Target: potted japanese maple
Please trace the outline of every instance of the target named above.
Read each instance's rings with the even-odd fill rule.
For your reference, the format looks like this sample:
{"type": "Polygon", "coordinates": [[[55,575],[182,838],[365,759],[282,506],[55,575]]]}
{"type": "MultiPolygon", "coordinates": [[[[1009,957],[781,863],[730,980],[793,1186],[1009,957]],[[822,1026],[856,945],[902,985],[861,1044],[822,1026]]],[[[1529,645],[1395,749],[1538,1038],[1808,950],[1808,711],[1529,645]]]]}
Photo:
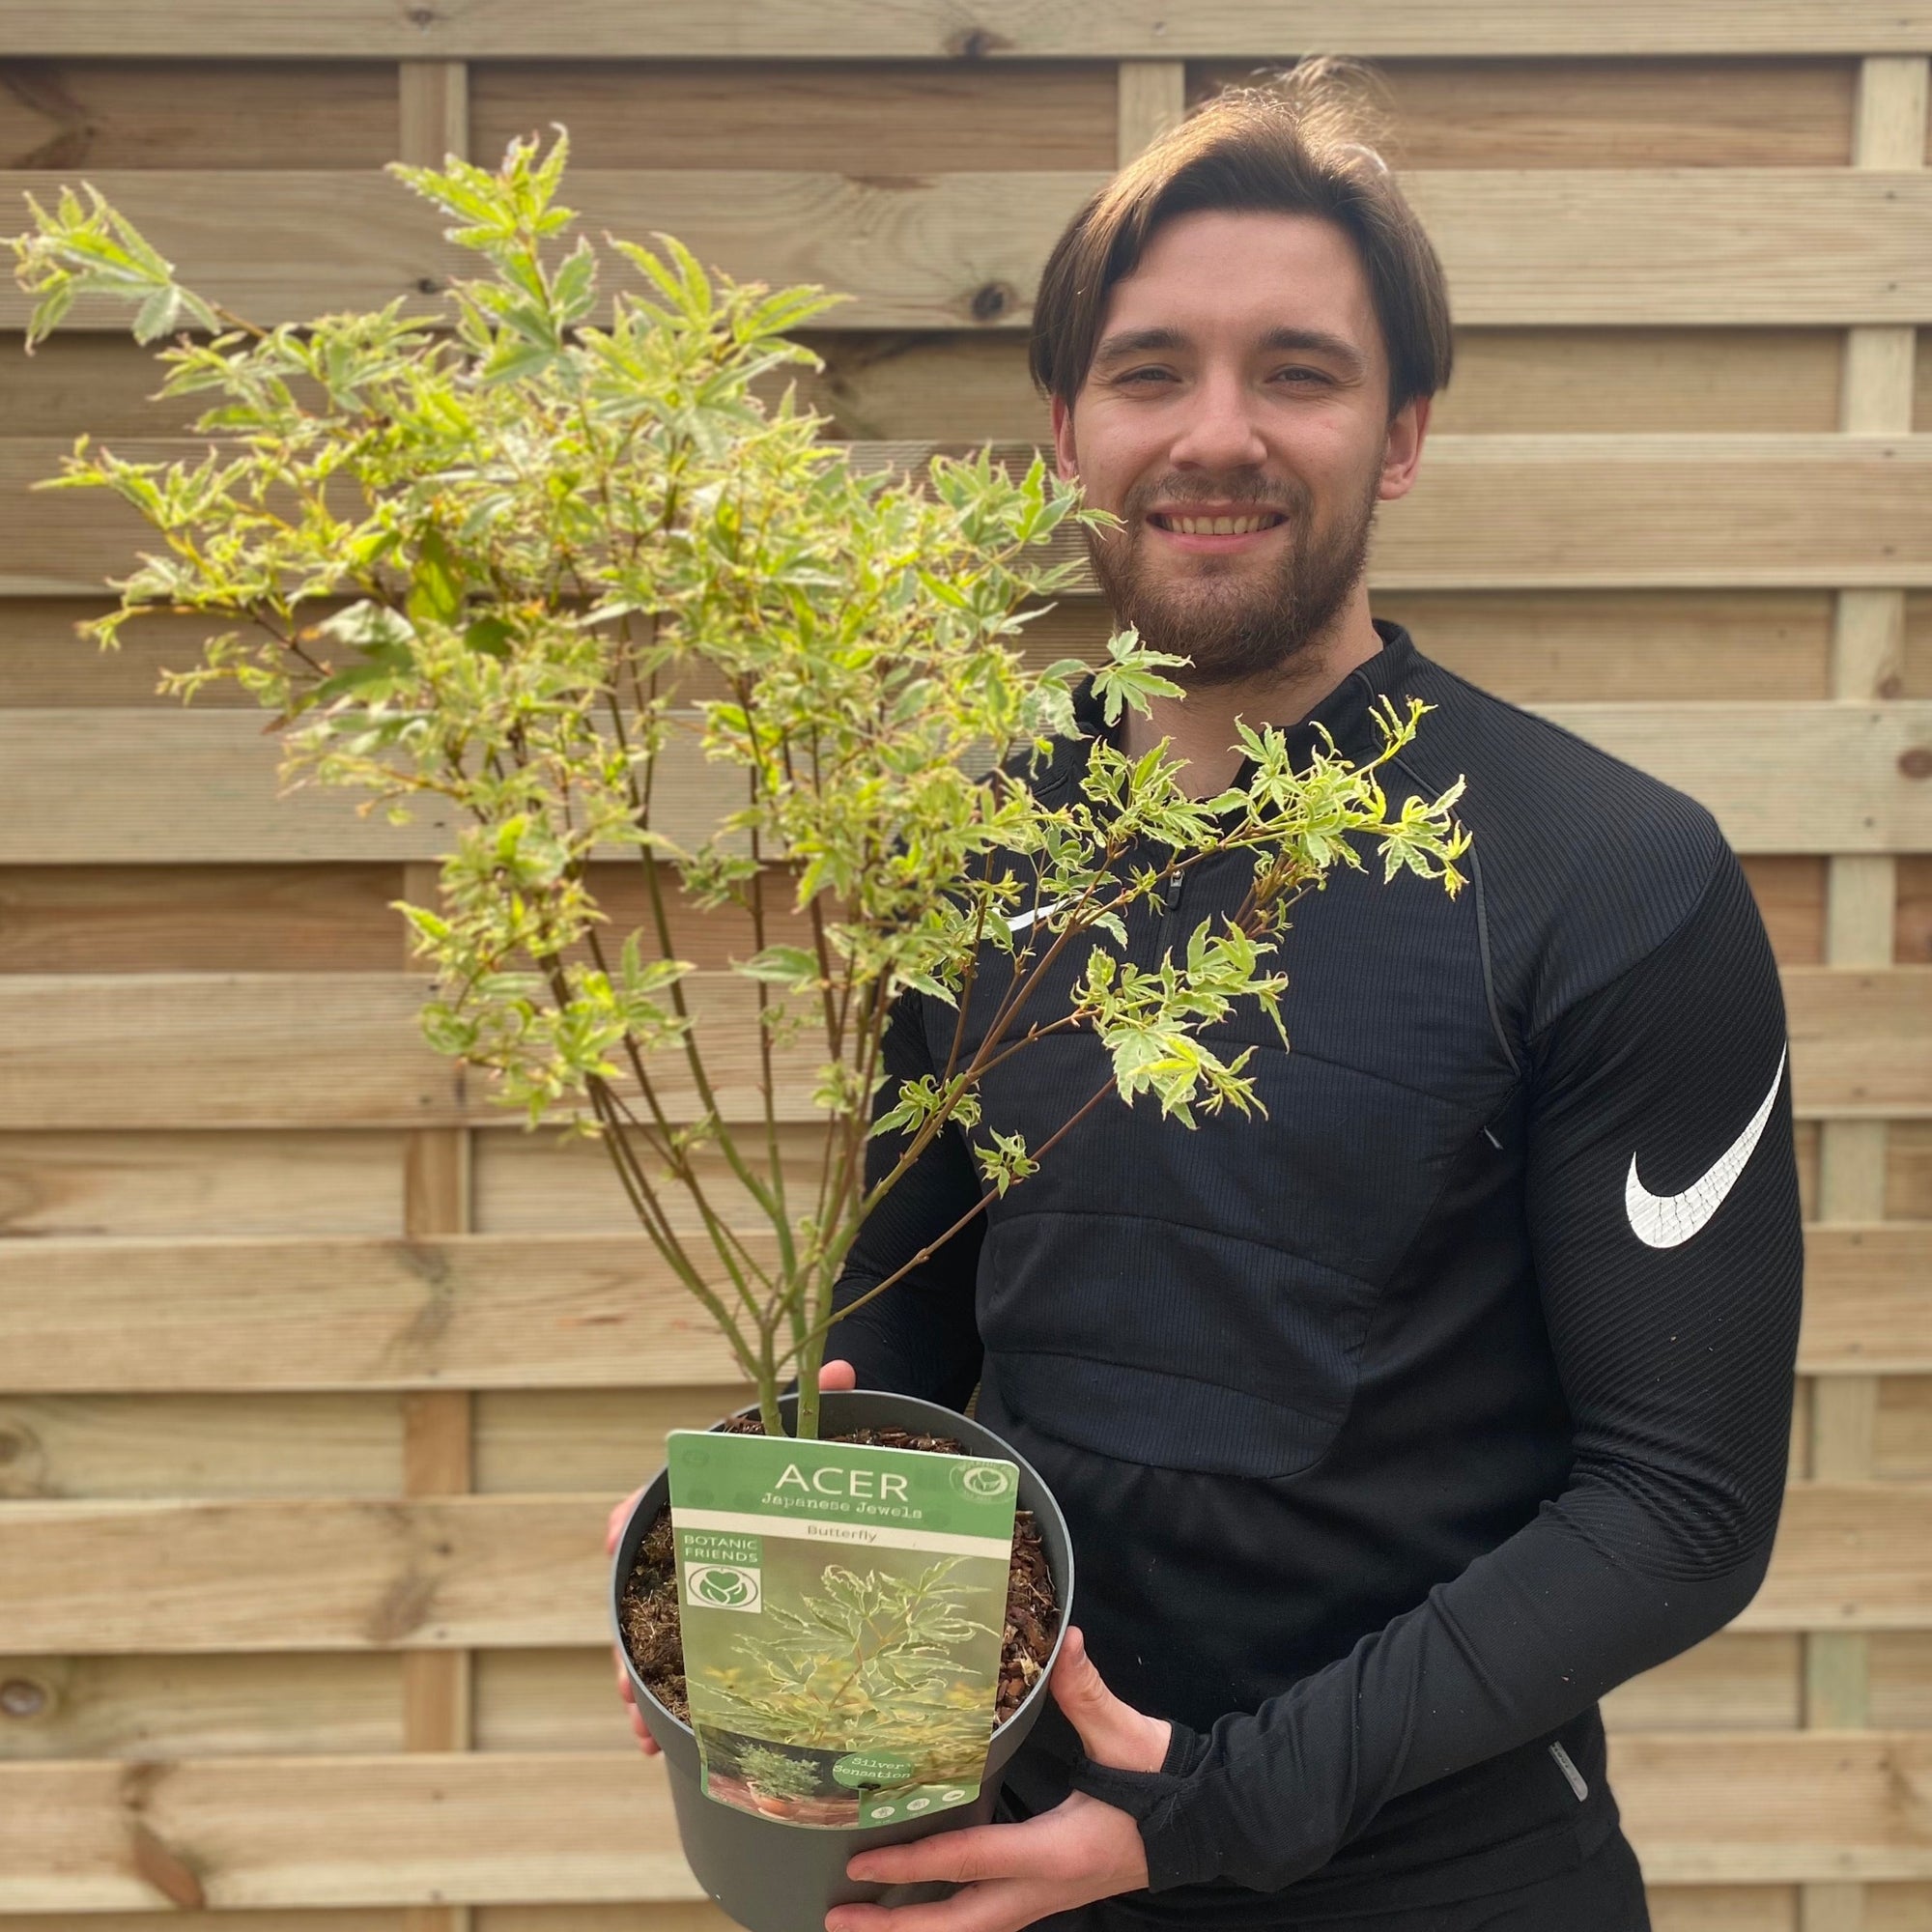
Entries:
{"type": "MultiPolygon", "coordinates": [[[[399,906],[437,982],[422,1016],[431,1044],[487,1073],[503,1103],[601,1141],[639,1222],[640,1266],[669,1275],[704,1308],[752,1389],[765,1436],[897,1431],[1017,1467],[1020,1519],[1055,1601],[1023,1693],[985,1747],[977,1804],[882,1826],[802,1824],[842,1803],[805,1750],[755,1739],[726,1767],[750,1796],[741,1807],[703,1795],[693,1731],[630,1661],[639,1703],[667,1754],[688,1854],[705,1886],[749,1925],[816,1926],[833,1899],[878,1894],[842,1877],[853,1851],[986,1815],[1002,1766],[1037,1713],[1073,1588],[1065,1526],[1037,1475],[977,1422],[880,1391],[819,1396],[839,1272],[866,1217],[942,1133],[967,1137],[992,1203],[1053,1153],[980,1123],[981,1073],[1048,1032],[1088,1029],[1105,1051],[1103,1083],[1066,1099],[1069,1125],[1098,1104],[1155,1104],[1184,1132],[1197,1109],[1256,1109],[1242,1052],[1224,1058],[1209,1033],[1241,1001],[1274,1011],[1287,980],[1273,964],[1288,907],[1332,866],[1365,858],[1457,886],[1453,796],[1389,808],[1377,774],[1415,730],[1416,715],[1385,717],[1383,754],[1357,768],[1330,754],[1294,769],[1280,732],[1252,733],[1242,779],[1217,798],[1190,799],[1171,759],[1091,745],[1078,785],[1044,800],[1027,781],[1035,760],[1075,734],[1076,661],[1030,668],[1018,647],[1028,616],[1076,573],[1050,542],[1091,517],[1037,460],[1017,475],[986,457],[867,474],[772,378],[811,355],[785,338],[829,299],[709,276],[678,242],[570,240],[562,140],[513,144],[499,169],[394,170],[447,216],[477,268],[445,299],[262,327],[200,296],[99,196],[67,193],[14,243],[37,341],[83,296],[130,299],[139,339],[159,342],[167,394],[206,393],[204,458],[135,463],[82,443],[59,483],[117,492],[157,533],[91,634],[107,645],[145,612],[189,612],[209,627],[200,663],[165,679],[183,697],[233,679],[272,716],[288,783],[351,786],[398,821],[428,805],[448,816],[439,903],[399,906]],[[1211,854],[1250,852],[1256,885],[1239,922],[1201,922],[1153,972],[1116,959],[1126,919],[1211,854]],[[895,1085],[881,1071],[883,1029],[905,992],[962,1013],[954,1055],[940,1075],[895,1085]],[[694,910],[734,918],[745,941],[725,969],[700,972],[680,952],[694,910]],[[962,1015],[993,967],[1004,1014],[969,1045],[962,1015]],[[1056,1010],[1028,1009],[1026,990],[1071,958],[1080,969],[1056,1010]],[[805,1120],[820,1129],[803,1173],[785,1129],[805,1120]],[[867,1176],[868,1141],[895,1150],[867,1176]]],[[[1108,721],[1175,686],[1131,631],[1113,638],[1092,686],[1108,721]]],[[[664,1508],[662,1476],[632,1514],[611,1577],[613,1621],[664,1508]]],[[[894,1664],[866,1694],[914,1705],[920,1672],[894,1664]]]]}

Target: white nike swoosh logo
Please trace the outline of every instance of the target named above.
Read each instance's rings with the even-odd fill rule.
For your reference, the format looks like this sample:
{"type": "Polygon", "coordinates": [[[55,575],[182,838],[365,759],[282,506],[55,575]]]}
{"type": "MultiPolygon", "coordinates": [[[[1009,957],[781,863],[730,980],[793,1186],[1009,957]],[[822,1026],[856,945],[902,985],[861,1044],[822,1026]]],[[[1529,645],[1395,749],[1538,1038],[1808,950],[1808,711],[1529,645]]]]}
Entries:
{"type": "Polygon", "coordinates": [[[1789,1047],[1781,1055],[1768,1094],[1739,1137],[1699,1179],[1683,1192],[1668,1196],[1656,1196],[1643,1186],[1638,1177],[1636,1155],[1633,1156],[1626,1183],[1625,1204],[1631,1227],[1640,1240],[1658,1250],[1679,1246],[1695,1236],[1714,1217],[1747,1163],[1771,1116],[1781,1082],[1789,1047]]]}
{"type": "Polygon", "coordinates": [[[1064,897],[1046,905],[1037,907],[1008,920],[1009,931],[1016,934],[1030,927],[1036,921],[1050,916],[1071,902],[1070,898],[1064,897]]]}

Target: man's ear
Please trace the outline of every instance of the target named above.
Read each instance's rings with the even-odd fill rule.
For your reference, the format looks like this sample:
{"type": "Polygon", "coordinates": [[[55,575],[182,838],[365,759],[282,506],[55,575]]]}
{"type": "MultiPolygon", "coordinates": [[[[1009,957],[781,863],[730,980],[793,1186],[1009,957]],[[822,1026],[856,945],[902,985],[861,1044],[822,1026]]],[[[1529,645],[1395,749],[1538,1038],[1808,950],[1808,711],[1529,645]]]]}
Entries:
{"type": "Polygon", "coordinates": [[[1432,398],[1413,398],[1391,419],[1387,434],[1378,495],[1379,500],[1393,500],[1408,494],[1416,478],[1432,409],[1432,398]]]}
{"type": "Polygon", "coordinates": [[[1071,407],[1057,393],[1051,401],[1051,419],[1059,476],[1065,481],[1076,481],[1079,473],[1075,446],[1071,407]]]}

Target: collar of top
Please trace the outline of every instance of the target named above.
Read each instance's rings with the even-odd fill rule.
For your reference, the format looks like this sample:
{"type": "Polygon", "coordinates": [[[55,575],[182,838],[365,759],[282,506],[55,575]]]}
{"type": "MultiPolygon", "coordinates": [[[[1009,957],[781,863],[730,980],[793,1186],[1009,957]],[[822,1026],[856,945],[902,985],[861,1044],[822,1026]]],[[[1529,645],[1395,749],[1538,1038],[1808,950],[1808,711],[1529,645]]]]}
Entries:
{"type": "MultiPolygon", "coordinates": [[[[1292,760],[1298,769],[1310,762],[1325,732],[1340,754],[1358,763],[1378,753],[1382,744],[1373,717],[1382,697],[1397,698],[1416,655],[1412,641],[1403,625],[1376,618],[1374,627],[1384,647],[1374,657],[1353,668],[1299,721],[1285,729],[1292,760]]],[[[1071,784],[1084,770],[1094,741],[1117,742],[1119,727],[1105,724],[1102,704],[1089,678],[1075,690],[1073,703],[1081,736],[1058,742],[1050,762],[1036,779],[1036,791],[1042,797],[1071,784]]],[[[1252,772],[1246,760],[1232,784],[1243,785],[1252,772]]]]}

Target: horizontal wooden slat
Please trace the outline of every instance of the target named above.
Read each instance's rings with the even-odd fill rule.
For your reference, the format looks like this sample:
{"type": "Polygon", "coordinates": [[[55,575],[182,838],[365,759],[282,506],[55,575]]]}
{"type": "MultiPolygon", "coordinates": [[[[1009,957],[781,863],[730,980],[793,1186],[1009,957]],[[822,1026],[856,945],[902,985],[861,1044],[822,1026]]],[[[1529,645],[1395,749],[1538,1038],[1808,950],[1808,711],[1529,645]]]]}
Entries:
{"type": "MultiPolygon", "coordinates": [[[[138,1758],[399,1751],[403,1748],[402,1657],[394,1653],[357,1653],[108,1657],[0,1656],[0,1759],[138,1758]]],[[[565,1653],[602,1665],[605,1689],[611,1688],[610,1652],[565,1653]]],[[[611,1741],[606,1733],[570,1739],[569,1747],[604,1748],[611,1741]]]]}
{"type": "MultiPolygon", "coordinates": [[[[0,865],[181,864],[407,861],[436,859],[453,847],[453,812],[431,793],[411,802],[409,823],[391,825],[382,810],[358,811],[366,797],[309,785],[276,796],[281,750],[253,712],[154,709],[54,709],[0,712],[0,865]]],[[[694,740],[674,734],[660,757],[658,823],[672,839],[692,843],[713,831],[722,812],[742,802],[741,781],[704,760],[694,740]]]]}
{"type": "Polygon", "coordinates": [[[1802,1636],[1787,1633],[1747,1633],[1726,1630],[1611,1691],[1603,1704],[1605,1723],[1612,1731],[1697,1731],[1753,1729],[1771,1731],[1795,1728],[1801,1722],[1802,1636]]]}
{"type": "Polygon", "coordinates": [[[1727,839],[1740,853],[1841,853],[1913,851],[1932,838],[1932,786],[1917,776],[1932,744],[1932,712],[1911,705],[1739,703],[1729,706],[1578,704],[1535,706],[1539,714],[1696,798],[1714,812],[1727,839]],[[1834,775],[1830,785],[1805,786],[1802,774],[1828,769],[1834,775]]]}
{"type": "MultiPolygon", "coordinates": [[[[1601,436],[1558,437],[1457,436],[1431,443],[1413,496],[1383,510],[1370,577],[1377,591],[1735,587],[1784,588],[1932,585],[1932,438],[1601,436]]],[[[94,596],[156,540],[130,509],[106,494],[31,491],[34,481],[55,474],[70,444],[55,438],[0,440],[0,593],[31,597],[94,596]]],[[[923,466],[935,444],[868,442],[850,445],[860,468],[923,466]]],[[[126,440],[116,450],[131,461],[199,460],[206,445],[185,440],[126,440]]],[[[85,645],[64,639],[76,678],[84,674],[85,645]]],[[[1024,462],[1031,448],[1007,446],[999,454],[1024,462]]],[[[198,654],[182,639],[176,668],[198,654]]],[[[1071,539],[1058,547],[1073,561],[1083,554],[1071,539]]]]}
{"type": "Polygon", "coordinates": [[[153,57],[287,54],[323,57],[906,59],[947,58],[1277,58],[1342,45],[1360,55],[1663,54],[1920,51],[1932,39],[1932,11],[1920,0],[1706,0],[1694,9],[1643,0],[1609,9],[1576,8],[1550,0],[1498,0],[1446,10],[1435,0],[1313,0],[1287,13],[1226,0],[1118,0],[1102,9],[1081,0],[978,0],[969,14],[941,0],[663,0],[645,20],[627,0],[556,0],[540,24],[515,0],[471,0],[459,10],[401,9],[390,0],[338,0],[328,9],[306,13],[254,0],[176,0],[163,25],[140,0],[67,0],[56,10],[28,0],[0,3],[0,42],[20,54],[153,57]]]}
{"type": "Polygon", "coordinates": [[[1922,1630],[1932,1625],[1932,1486],[1895,1482],[1831,1484],[1796,1482],[1788,1488],[1770,1573],[1760,1592],[1736,1623],[1742,1630],[1922,1630]]]}
{"type": "MultiPolygon", "coordinates": [[[[1389,97],[1392,135],[1386,152],[1391,163],[1413,169],[1528,167],[1765,166],[1840,166],[1851,160],[1858,68],[1851,60],[1550,59],[1385,60],[1378,63],[1389,97]]],[[[1256,63],[1243,61],[1196,66],[1189,71],[1189,97],[1201,99],[1225,87],[1254,85],[1256,63]]]]}
{"type": "MultiPolygon", "coordinates": [[[[404,826],[357,810],[362,795],[309,786],[276,798],[279,748],[248,712],[51,708],[0,712],[0,865],[213,865],[433,859],[449,849],[451,813],[432,799],[404,826]]],[[[1932,784],[1921,775],[1932,758],[1932,708],[1921,702],[1879,705],[1740,703],[1703,707],[1667,703],[1537,706],[1540,714],[1700,799],[1714,811],[1734,848],[1748,854],[1932,851],[1932,784]],[[1800,774],[1831,771],[1830,784],[1799,782],[1800,774]]],[[[674,737],[661,764],[659,825],[675,839],[695,843],[741,800],[730,768],[705,762],[695,745],[674,737]]]]}
{"type": "Polygon", "coordinates": [[[1812,1732],[1770,1736],[1748,1733],[1695,1738],[1638,1734],[1618,1737],[1611,1746],[1610,1774],[1631,1837],[1649,1882],[1656,1885],[1921,1879],[1932,1875],[1932,1737],[1908,1733],[1812,1732]]]}
{"type": "MultiPolygon", "coordinates": [[[[491,1101],[482,1078],[431,1050],[421,1037],[416,1017],[431,981],[401,974],[154,975],[0,975],[0,1129],[181,1126],[417,1126],[469,1122],[506,1124],[512,1117],[491,1101]]],[[[755,989],[738,975],[699,973],[683,982],[696,1024],[707,1031],[707,1069],[718,1104],[728,1120],[760,1118],[755,989]]],[[[778,1111],[788,1122],[814,1118],[810,1096],[824,1051],[808,1037],[776,1052],[778,1111]]],[[[696,1105],[681,1053],[666,1052],[652,1065],[667,1109],[683,1119],[696,1105]]]]}
{"type": "MultiPolygon", "coordinates": [[[[1461,321],[1467,325],[1685,325],[1910,323],[1932,315],[1932,183],[1919,174],[1790,169],[1464,171],[1408,175],[1404,183],[1444,261],[1461,321]]],[[[888,176],[696,169],[649,172],[581,171],[569,185],[587,228],[641,238],[666,229],[729,273],[774,282],[814,281],[853,297],[821,325],[851,329],[1024,326],[1038,273],[1061,228],[1106,175],[1068,171],[888,176]]],[[[315,171],[101,170],[96,183],[203,292],[264,324],[430,294],[468,265],[424,206],[384,177],[315,171]]],[[[0,176],[0,199],[23,189],[49,197],[64,184],[50,171],[0,176]]],[[[69,327],[126,328],[125,310],[97,301],[70,319],[69,327]]],[[[23,326],[27,298],[0,292],[0,327],[23,326]]]]}
{"type": "MultiPolygon", "coordinates": [[[[1741,589],[1391,591],[1376,585],[1376,614],[1406,624],[1425,653],[1510,702],[1532,705],[1583,702],[1733,702],[1744,689],[1758,702],[1805,702],[1830,697],[1828,668],[1833,594],[1827,590],[1741,589]]],[[[84,599],[0,599],[0,714],[11,708],[155,709],[178,715],[181,701],[158,694],[158,668],[194,663],[206,626],[176,618],[146,620],[124,633],[120,649],[106,654],[74,641],[72,623],[106,607],[84,599]]],[[[1020,640],[1026,659],[1040,666],[1070,656],[1096,659],[1112,627],[1111,612],[1098,597],[1068,596],[1034,615],[1020,640]]],[[[196,711],[217,706],[254,712],[254,699],[235,688],[215,686],[196,699],[196,711]]],[[[1932,697],[1930,687],[1888,692],[1887,696],[1932,697]]]]}
{"type": "MultiPolygon", "coordinates": [[[[1836,430],[1842,338],[1835,330],[1792,328],[1478,328],[1458,325],[1453,383],[1434,402],[1429,465],[1444,437],[1470,434],[1818,434],[1836,430]]],[[[1045,437],[1046,410],[1026,374],[1026,342],[1011,333],[812,332],[807,337],[828,366],[802,384],[812,405],[832,417],[837,436],[858,439],[1023,441],[1045,437]]],[[[88,353],[109,347],[106,337],[59,334],[36,353],[34,384],[15,379],[21,401],[14,434],[50,434],[97,420],[102,437],[175,433],[155,406],[118,402],[129,389],[126,377],[88,412],[73,409],[88,353]],[[40,388],[38,365],[52,355],[65,356],[40,388]]],[[[7,350],[0,346],[0,395],[9,385],[7,350]]],[[[140,353],[115,342],[117,354],[140,353]]]]}
{"type": "MultiPolygon", "coordinates": [[[[500,155],[509,141],[562,123],[570,130],[573,166],[587,169],[810,169],[867,175],[928,175],[951,168],[978,170],[1109,169],[1115,164],[1118,70],[1111,62],[1000,65],[975,62],[794,65],[760,61],[616,63],[597,59],[475,65],[470,77],[470,155],[477,159],[500,155]]],[[[1795,89],[1809,106],[1820,90],[1807,64],[1795,89]]]]}
{"type": "Polygon", "coordinates": [[[1800,1353],[1801,1369],[1810,1373],[1932,1373],[1932,1224],[1817,1225],[1807,1230],[1804,1330],[1800,1353]]]}
{"type": "MultiPolygon", "coordinates": [[[[0,1130],[160,1127],[292,1127],[507,1123],[478,1078],[432,1052],[419,1037],[416,1014],[429,982],[408,975],[0,975],[0,1130]]],[[[1857,970],[1794,967],[1785,975],[1797,1111],[1810,1117],[1919,1118],[1932,1113],[1932,969],[1857,970]]],[[[756,1118],[759,1107],[751,982],[729,974],[696,974],[686,984],[698,1026],[711,1028],[708,1066],[720,1105],[728,1119],[756,1118]]],[[[778,1112],[788,1122],[815,1118],[810,1097],[820,1054],[807,1040],[779,1054],[778,1112]]],[[[677,1113],[690,1103],[678,1055],[660,1055],[666,1105],[677,1113]]]]}
{"type": "MultiPolygon", "coordinates": [[[[59,67],[8,60],[0,89],[0,168],[120,169],[125,168],[351,169],[379,167],[398,154],[398,83],[393,62],[346,61],[320,77],[308,63],[183,62],[158,76],[151,64],[111,59],[59,67]]],[[[0,49],[14,51],[0,34],[0,49]]]]}
{"type": "MultiPolygon", "coordinates": [[[[0,1244],[0,1385],[15,1392],[254,1388],[654,1386],[734,1380],[731,1359],[699,1306],[676,1284],[640,1233],[631,1236],[454,1236],[432,1241],[304,1241],[80,1242],[0,1244]]],[[[751,1236],[754,1250],[770,1261],[770,1237],[751,1236]]]]}
{"type": "Polygon", "coordinates": [[[1932,1480],[1932,1377],[1887,1378],[1880,1382],[1873,1458],[1873,1475],[1888,1479],[1932,1480]]]}
{"type": "MultiPolygon", "coordinates": [[[[1454,382],[1434,403],[1432,457],[1444,437],[1463,435],[1804,435],[1835,432],[1843,337],[1825,328],[1485,328],[1457,327],[1454,382]]],[[[801,331],[827,365],[821,374],[788,367],[782,375],[848,439],[1028,442],[1047,436],[1048,412],[1026,373],[1026,340],[1014,331],[801,331]]],[[[183,436],[207,403],[206,396],[155,399],[159,372],[151,353],[127,336],[62,329],[26,357],[16,336],[0,337],[0,421],[9,436],[71,439],[83,428],[113,447],[131,438],[183,436]]]]}
{"type": "Polygon", "coordinates": [[[223,1908],[421,1904],[527,1899],[592,1901],[699,1896],[679,1851],[661,1769],[622,1749],[580,1756],[440,1755],[210,1760],[122,1766],[107,1764],[0,1765],[0,1911],[127,1911],[167,1902],[135,1865],[134,1843],[167,1848],[174,1867],[193,1870],[202,1897],[173,1900],[223,1908]]]}
{"type": "Polygon", "coordinates": [[[401,955],[404,925],[391,903],[404,895],[400,865],[195,867],[0,867],[0,973],[85,971],[380,971],[392,969],[401,955]]]}
{"type": "MultiPolygon", "coordinates": [[[[731,1360],[700,1311],[652,1252],[641,1234],[450,1236],[432,1240],[71,1240],[0,1245],[0,1389],[17,1395],[229,1390],[653,1388],[736,1379],[731,1360]]],[[[1932,1225],[1814,1226],[1807,1231],[1806,1316],[1800,1364],[1803,1373],[1932,1374],[1932,1225]]],[[[769,1236],[750,1234],[753,1250],[769,1260],[769,1236]]]]}
{"type": "MultiPolygon", "coordinates": [[[[229,1134],[218,1131],[11,1133],[0,1129],[0,1236],[34,1239],[108,1234],[157,1239],[209,1235],[386,1235],[402,1233],[403,1135],[397,1130],[229,1134]]],[[[585,1147],[602,1160],[602,1149],[585,1147]]]]}
{"type": "Polygon", "coordinates": [[[1803,1115],[1830,1118],[1919,1118],[1932,1111],[1932,969],[1863,972],[1853,969],[1809,968],[1784,974],[1795,1109],[1803,1115]]]}
{"type": "MultiPolygon", "coordinates": [[[[160,1127],[390,1126],[508,1122],[477,1078],[431,1052],[418,1036],[416,1014],[428,982],[406,975],[0,975],[0,1130],[160,1127]]],[[[1794,968],[1786,976],[1797,1111],[1810,1117],[1918,1118],[1932,1113],[1932,969],[1860,970],[1794,968]]],[[[751,983],[734,976],[696,974],[686,984],[699,1026],[713,1029],[708,1066],[720,1104],[728,1119],[755,1118],[759,1108],[751,983]]],[[[818,1053],[809,1043],[788,1045],[779,1057],[778,1109],[783,1121],[810,1121],[818,1053]]],[[[666,1106],[678,1113],[690,1103],[677,1055],[660,1056],[666,1106]]]]}
{"type": "Polygon", "coordinates": [[[595,1643],[606,1638],[604,1524],[612,1496],[605,1495],[189,1502],[14,1501],[0,1512],[0,1650],[82,1655],[146,1650],[182,1652],[422,1649],[595,1643]]]}
{"type": "MultiPolygon", "coordinates": [[[[661,1771],[629,1752],[301,1759],[194,1759],[144,1768],[84,1763],[0,1766],[0,1863],[11,1911],[128,1912],[166,1903],[137,1872],[130,1852],[137,1833],[196,1873],[205,1904],[218,1909],[490,1901],[541,1895],[552,1901],[693,1897],[696,1889],[677,1852],[661,1771]]],[[[1621,1737],[1611,1763],[1628,1828],[1653,1883],[1790,1882],[1830,1877],[1904,1880],[1932,1876],[1932,1833],[1922,1795],[1932,1772],[1932,1740],[1902,1733],[1621,1737]]]]}
{"type": "MultiPolygon", "coordinates": [[[[0,1511],[0,1651],[91,1655],[145,1650],[179,1652],[473,1648],[591,1644],[604,1640],[604,1520],[610,1493],[405,1500],[17,1501],[0,1511]]],[[[1796,1485],[1789,1497],[1769,1581],[1739,1624],[1744,1630],[1921,1630],[1932,1626],[1932,1485],[1796,1485]]]]}
{"type": "MultiPolygon", "coordinates": [[[[412,1396],[370,1388],[324,1393],[244,1392],[0,1393],[0,1502],[21,1499],[144,1498],[388,1497],[403,1492],[408,1461],[404,1417],[412,1396]]],[[[471,1401],[472,1489],[478,1493],[628,1492],[645,1473],[663,1464],[668,1431],[707,1426],[753,1400],[745,1386],[734,1384],[545,1385],[482,1390],[471,1401]]]]}
{"type": "MultiPolygon", "coordinates": [[[[402,1749],[399,1658],[394,1652],[99,1657],[0,1656],[0,1757],[21,1759],[299,1755],[402,1749]]],[[[1612,1731],[1790,1730],[1799,1724],[1800,1638],[1797,1634],[1725,1632],[1609,1694],[1605,1720],[1612,1731]]],[[[495,1751],[609,1750],[626,1739],[608,1646],[484,1651],[475,1654],[476,1749],[495,1751]]],[[[1926,1635],[1876,1632],[1870,1639],[1877,1728],[1923,1729],[1932,1692],[1926,1635]]]]}

